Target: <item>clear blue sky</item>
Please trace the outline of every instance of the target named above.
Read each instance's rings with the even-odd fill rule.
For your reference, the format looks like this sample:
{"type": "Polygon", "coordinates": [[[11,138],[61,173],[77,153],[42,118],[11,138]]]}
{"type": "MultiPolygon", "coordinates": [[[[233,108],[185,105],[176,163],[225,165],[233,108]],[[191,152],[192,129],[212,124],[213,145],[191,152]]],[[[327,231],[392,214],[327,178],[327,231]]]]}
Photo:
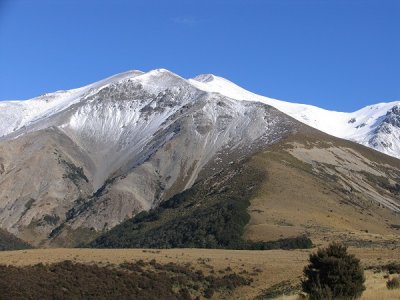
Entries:
{"type": "Polygon", "coordinates": [[[308,103],[335,110],[351,111],[372,103],[400,100],[400,0],[195,0],[187,1],[167,0],[163,1],[105,0],[0,0],[0,99],[25,99],[56,90],[78,87],[117,73],[131,69],[149,70],[156,68],[166,68],[187,78],[204,73],[211,73],[225,77],[250,90],[271,97],[296,102],[308,103]]]}

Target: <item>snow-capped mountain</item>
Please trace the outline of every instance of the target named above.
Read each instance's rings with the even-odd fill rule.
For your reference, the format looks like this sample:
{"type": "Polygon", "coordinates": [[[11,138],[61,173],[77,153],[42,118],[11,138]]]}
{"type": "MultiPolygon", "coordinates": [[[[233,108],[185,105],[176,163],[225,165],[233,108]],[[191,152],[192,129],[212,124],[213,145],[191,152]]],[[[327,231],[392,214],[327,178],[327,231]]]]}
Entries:
{"type": "MultiPolygon", "coordinates": [[[[34,244],[52,241],[58,246],[78,244],[102,231],[107,230],[142,211],[156,206],[175,195],[190,188],[197,182],[206,180],[211,176],[218,177],[222,170],[232,170],[257,153],[288,138],[305,133],[330,139],[338,154],[347,146],[352,152],[347,160],[354,162],[345,172],[362,164],[352,151],[355,144],[326,135],[303,124],[307,124],[333,135],[355,140],[395,156],[399,157],[399,107],[394,103],[376,105],[351,114],[326,111],[317,107],[289,103],[255,95],[224,79],[211,75],[203,75],[187,80],[165,69],[158,69],[148,72],[132,71],[120,74],[78,89],[47,94],[30,100],[0,102],[0,227],[5,229],[34,244]]],[[[393,195],[398,189],[389,182],[383,186],[391,191],[382,196],[375,187],[368,184],[353,189],[362,192],[375,201],[393,210],[399,210],[393,195]]],[[[234,176],[230,172],[220,185],[229,184],[229,176],[234,176]]],[[[378,177],[386,172],[386,168],[373,175],[378,177]]],[[[364,150],[387,157],[356,144],[364,150]]],[[[393,168],[393,178],[397,178],[397,168],[393,168]]],[[[379,166],[380,162],[372,161],[368,164],[379,166]]],[[[348,189],[344,179],[343,187],[348,189]]],[[[333,157],[330,164],[337,160],[333,157]]]]}
{"type": "Polygon", "coordinates": [[[202,91],[183,78],[166,70],[161,69],[144,73],[135,71],[125,73],[79,89],[48,94],[25,102],[3,102],[1,111],[2,125],[2,140],[0,146],[0,221],[1,227],[20,235],[25,231],[36,240],[56,236],[66,225],[71,231],[84,227],[100,231],[114,226],[123,220],[143,210],[147,210],[164,200],[192,186],[197,179],[219,171],[228,164],[240,160],[296,131],[299,126],[295,120],[273,108],[257,102],[248,102],[232,99],[220,94],[202,91]],[[32,224],[36,224],[33,235],[31,231],[32,224]]]}
{"type": "Polygon", "coordinates": [[[310,105],[292,103],[278,100],[258,95],[248,91],[223,78],[210,74],[205,75],[201,75],[189,80],[189,82],[201,90],[220,93],[231,98],[241,100],[258,101],[272,106],[291,116],[299,121],[324,132],[337,137],[347,139],[364,145],[389,155],[400,158],[400,101],[371,105],[351,113],[331,111],[310,105]]]}
{"type": "MultiPolygon", "coordinates": [[[[217,93],[236,100],[255,101],[270,105],[289,115],[297,120],[317,129],[334,136],[354,141],[389,155],[400,158],[400,101],[371,105],[351,113],[326,110],[315,106],[282,101],[258,95],[248,91],[240,87],[228,80],[211,74],[200,75],[192,79],[186,80],[174,74],[190,86],[203,91],[217,93]]],[[[152,73],[161,72],[170,72],[166,70],[160,69],[146,73],[139,71],[128,71],[84,87],[77,89],[46,94],[30,100],[22,101],[0,101],[0,137],[15,137],[16,133],[21,134],[29,127],[35,128],[34,124],[53,115],[77,103],[91,94],[116,82],[122,82],[139,76],[138,80],[144,84],[151,86],[152,73]]],[[[161,90],[171,84],[168,80],[161,85],[153,88],[161,90]]]]}

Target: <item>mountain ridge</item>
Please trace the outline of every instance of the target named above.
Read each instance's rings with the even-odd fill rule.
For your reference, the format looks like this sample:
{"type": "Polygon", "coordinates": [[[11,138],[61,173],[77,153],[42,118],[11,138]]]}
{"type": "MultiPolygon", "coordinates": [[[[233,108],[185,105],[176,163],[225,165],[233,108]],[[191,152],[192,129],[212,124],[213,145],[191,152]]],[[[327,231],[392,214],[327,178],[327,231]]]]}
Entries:
{"type": "MultiPolygon", "coordinates": [[[[283,101],[258,95],[246,90],[226,79],[212,74],[203,74],[187,80],[174,73],[164,69],[157,69],[147,72],[133,70],[117,74],[107,78],[80,88],[52,93],[48,93],[32,99],[23,101],[0,101],[0,117],[5,121],[0,127],[0,139],[12,138],[14,132],[24,128],[44,116],[56,113],[76,103],[80,97],[91,91],[100,90],[110,85],[132,79],[136,79],[151,89],[151,81],[161,74],[169,74],[171,78],[175,77],[202,91],[219,93],[233,99],[260,102],[272,106],[293,117],[303,123],[334,136],[354,141],[389,155],[400,158],[400,101],[395,101],[370,105],[353,112],[340,112],[327,110],[314,106],[283,101]],[[51,106],[51,98],[60,104],[51,106]],[[37,114],[33,116],[29,116],[36,110],[37,114]],[[46,109],[44,103],[50,103],[46,109]],[[42,111],[36,107],[44,107],[42,111]],[[27,110],[29,115],[23,115],[27,110]]],[[[159,86],[164,87],[172,82],[167,81],[163,83],[159,82],[159,86]]]]}
{"type": "Polygon", "coordinates": [[[351,113],[332,111],[328,110],[312,105],[301,104],[283,101],[258,95],[246,90],[224,78],[209,74],[204,74],[188,80],[193,84],[200,89],[211,92],[218,92],[233,99],[254,101],[258,101],[274,107],[291,116],[297,120],[308,125],[331,135],[341,138],[347,139],[367,146],[384,153],[395,157],[400,158],[400,126],[398,126],[400,119],[399,106],[400,108],[400,101],[395,101],[370,105],[351,113]]]}

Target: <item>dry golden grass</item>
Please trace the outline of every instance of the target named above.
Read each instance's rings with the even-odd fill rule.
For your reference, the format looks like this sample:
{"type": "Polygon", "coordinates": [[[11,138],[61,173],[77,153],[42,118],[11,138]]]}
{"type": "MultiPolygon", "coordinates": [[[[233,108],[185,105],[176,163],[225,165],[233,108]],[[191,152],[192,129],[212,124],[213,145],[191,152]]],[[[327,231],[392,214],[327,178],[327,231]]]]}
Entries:
{"type": "MultiPolygon", "coordinates": [[[[334,180],[331,181],[325,178],[320,178],[311,171],[311,166],[299,160],[283,150],[273,149],[273,150],[258,154],[254,157],[258,165],[264,166],[268,174],[267,178],[260,189],[252,200],[248,209],[251,219],[246,227],[245,238],[252,240],[273,240],[307,234],[316,245],[324,245],[332,241],[349,241],[370,244],[390,246],[393,241],[398,241],[398,231],[390,227],[390,224],[398,224],[398,216],[391,211],[376,204],[370,203],[363,198],[358,199],[352,204],[343,202],[347,196],[337,192],[342,186],[334,180]]],[[[362,194],[354,193],[353,198],[362,194]]]]}
{"type": "MultiPolygon", "coordinates": [[[[370,271],[365,272],[366,276],[366,289],[359,300],[396,300],[400,299],[400,289],[391,290],[387,289],[386,284],[387,279],[384,278],[385,273],[374,273],[370,271]]],[[[296,295],[286,296],[278,297],[277,300],[297,300],[300,298],[296,295]]]]}
{"type": "Polygon", "coordinates": [[[366,290],[363,294],[361,300],[375,300],[380,299],[384,300],[395,299],[400,299],[400,289],[396,289],[392,290],[387,289],[386,284],[387,279],[384,278],[385,273],[377,273],[375,274],[371,272],[367,272],[366,281],[366,290]]]}
{"type": "Polygon", "coordinates": [[[235,292],[235,295],[231,295],[232,299],[251,299],[258,295],[263,289],[269,285],[275,284],[292,277],[297,280],[296,277],[301,275],[302,269],[308,256],[309,251],[249,251],[227,250],[193,249],[143,250],[144,249],[39,249],[35,250],[0,252],[0,264],[25,265],[29,265],[39,263],[51,263],[66,260],[70,260],[78,262],[106,264],[118,264],[127,261],[142,259],[147,261],[154,259],[160,263],[165,263],[172,262],[185,264],[190,263],[197,269],[203,270],[205,273],[210,272],[212,267],[216,273],[229,267],[236,273],[244,271],[248,272],[254,280],[251,286],[247,286],[239,289],[235,292]]]}
{"type": "MultiPolygon", "coordinates": [[[[242,287],[236,290],[234,295],[229,295],[229,299],[252,299],[260,294],[262,290],[285,280],[289,280],[294,283],[298,283],[302,275],[302,269],[306,265],[309,254],[312,250],[297,250],[287,251],[283,250],[255,251],[199,249],[170,249],[166,250],[128,249],[36,249],[28,250],[0,252],[0,264],[8,264],[20,266],[41,263],[51,263],[66,260],[103,265],[110,264],[119,264],[126,261],[132,261],[140,259],[147,261],[154,259],[161,264],[171,262],[184,264],[189,263],[196,268],[208,273],[212,270],[217,273],[222,272],[229,266],[236,274],[245,271],[255,281],[249,286],[242,287]]],[[[398,260],[400,256],[400,249],[359,249],[353,248],[348,251],[357,255],[365,266],[378,265],[398,260]]],[[[375,274],[367,271],[367,290],[364,294],[363,299],[399,299],[400,291],[387,291],[383,274],[375,274]],[[375,298],[380,295],[387,298],[375,298]]],[[[296,299],[292,297],[283,299],[296,299]]]]}

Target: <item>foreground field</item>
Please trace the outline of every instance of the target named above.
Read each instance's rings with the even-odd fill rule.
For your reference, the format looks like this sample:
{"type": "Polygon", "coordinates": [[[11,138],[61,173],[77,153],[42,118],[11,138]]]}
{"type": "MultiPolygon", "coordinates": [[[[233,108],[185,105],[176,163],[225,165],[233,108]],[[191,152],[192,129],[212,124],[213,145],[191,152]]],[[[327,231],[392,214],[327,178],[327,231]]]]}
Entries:
{"type": "MultiPolygon", "coordinates": [[[[384,278],[385,273],[374,273],[368,270],[366,273],[366,284],[365,282],[366,289],[361,298],[363,300],[385,300],[400,299],[400,292],[398,289],[392,290],[388,290],[386,286],[386,280],[388,280],[384,278]]],[[[298,295],[291,295],[289,296],[284,296],[276,298],[276,300],[298,300],[298,295]]]]}
{"type": "MultiPolygon", "coordinates": [[[[263,294],[270,287],[285,281],[287,286],[297,286],[301,277],[303,268],[307,263],[308,255],[313,250],[299,250],[287,251],[281,250],[259,251],[219,250],[201,249],[175,249],[161,250],[129,249],[37,249],[33,250],[25,250],[0,252],[0,264],[19,266],[33,265],[39,263],[54,263],[69,260],[76,262],[103,265],[116,265],[126,262],[131,262],[139,260],[149,261],[154,260],[162,264],[171,262],[184,265],[189,263],[195,270],[200,270],[207,274],[227,274],[234,272],[252,278],[253,282],[248,286],[239,287],[232,293],[215,295],[219,298],[232,299],[253,299],[263,294]]],[[[399,262],[400,254],[400,249],[393,249],[371,248],[367,249],[357,248],[348,249],[359,257],[364,267],[383,265],[395,261],[399,262]]],[[[367,288],[362,299],[400,299],[400,290],[388,291],[385,286],[384,274],[367,271],[367,288]]],[[[295,297],[283,298],[286,299],[295,299],[295,297]]]]}

